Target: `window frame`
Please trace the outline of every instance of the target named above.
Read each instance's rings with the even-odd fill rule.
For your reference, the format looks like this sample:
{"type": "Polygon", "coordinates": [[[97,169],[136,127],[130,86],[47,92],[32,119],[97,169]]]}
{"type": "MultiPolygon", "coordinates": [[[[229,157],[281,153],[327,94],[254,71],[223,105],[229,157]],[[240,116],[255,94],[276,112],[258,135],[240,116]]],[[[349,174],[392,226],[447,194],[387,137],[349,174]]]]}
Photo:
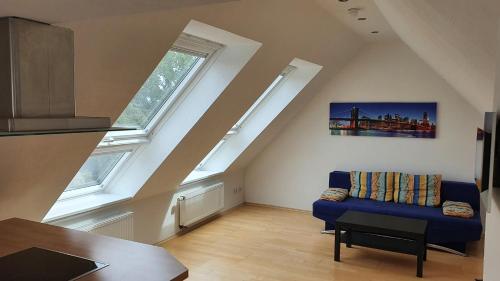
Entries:
{"type": "Polygon", "coordinates": [[[163,57],[171,50],[175,50],[189,54],[190,53],[201,57],[175,89],[165,101],[155,115],[149,122],[146,128],[132,131],[108,132],[99,143],[95,149],[87,159],[95,155],[117,152],[126,152],[107,175],[101,184],[65,191],[61,195],[58,200],[65,200],[92,194],[105,192],[106,188],[124,166],[143,145],[148,144],[155,134],[155,131],[163,125],[175,111],[178,105],[191,91],[202,78],[225,46],[218,43],[184,33],[182,33],[173,45],[167,51],[163,57]]]}
{"type": "Polygon", "coordinates": [[[270,96],[283,85],[287,78],[290,73],[294,71],[296,67],[289,64],[273,81],[252,105],[242,116],[230,130],[227,135],[233,135],[238,133],[239,129],[243,127],[247,120],[251,118],[251,117],[260,105],[264,103],[267,99],[270,96]]]}
{"type": "Polygon", "coordinates": [[[87,161],[90,157],[99,155],[115,153],[125,153],[116,163],[107,174],[101,183],[96,185],[92,185],[84,187],[80,187],[72,190],[65,190],[61,195],[59,200],[63,200],[95,193],[103,192],[105,187],[116,175],[120,167],[122,167],[127,160],[138,147],[131,145],[122,145],[118,146],[114,146],[105,148],[96,148],[87,159],[87,161]]]}
{"type": "Polygon", "coordinates": [[[290,73],[298,68],[289,64],[273,81],[252,105],[242,116],[231,128],[224,136],[210,151],[194,169],[196,171],[205,171],[204,166],[209,162],[211,157],[216,154],[218,150],[220,150],[227,141],[230,138],[234,135],[238,134],[240,129],[244,126],[246,122],[250,119],[258,108],[274,93],[285,83],[288,78],[290,73]]]}
{"type": "Polygon", "coordinates": [[[199,56],[203,59],[199,61],[193,67],[194,71],[191,70],[162,105],[153,118],[150,120],[145,128],[136,130],[108,132],[101,142],[106,142],[111,143],[115,140],[119,140],[139,138],[149,138],[153,135],[155,130],[168,118],[167,115],[171,114],[175,109],[175,105],[195,86],[209,67],[208,66],[213,62],[215,57],[224,46],[220,44],[184,33],[182,33],[173,45],[167,52],[173,50],[199,56]]]}
{"type": "MultiPolygon", "coordinates": [[[[144,129],[139,129],[128,131],[116,131],[107,133],[103,140],[111,141],[114,139],[128,139],[135,138],[148,137],[152,131],[157,127],[159,122],[170,109],[177,100],[183,93],[186,89],[187,85],[191,83],[193,78],[199,73],[200,69],[204,67],[207,57],[203,55],[199,61],[195,63],[191,69],[177,86],[171,94],[163,103],[154,115],[149,121],[144,129]]],[[[172,49],[176,50],[178,49],[174,47],[168,50],[171,51],[172,49]]]]}

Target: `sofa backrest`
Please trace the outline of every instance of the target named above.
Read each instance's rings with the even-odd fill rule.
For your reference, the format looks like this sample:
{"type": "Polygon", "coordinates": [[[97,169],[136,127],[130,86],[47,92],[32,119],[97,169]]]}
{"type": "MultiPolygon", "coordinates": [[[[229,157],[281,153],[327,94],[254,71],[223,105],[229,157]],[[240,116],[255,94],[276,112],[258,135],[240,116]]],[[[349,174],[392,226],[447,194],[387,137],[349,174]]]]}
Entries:
{"type": "MultiPolygon", "coordinates": [[[[472,183],[461,182],[451,181],[444,181],[443,179],[441,186],[441,203],[447,200],[465,202],[469,203],[474,210],[479,211],[480,209],[480,194],[476,184],[472,183]]],[[[329,180],[329,186],[332,187],[350,189],[351,185],[350,180],[350,176],[349,172],[341,171],[334,171],[330,173],[329,180]]]]}
{"type": "Polygon", "coordinates": [[[350,178],[350,174],[349,172],[339,171],[334,171],[330,173],[329,180],[329,187],[333,187],[340,188],[350,189],[351,185],[350,178]]]}

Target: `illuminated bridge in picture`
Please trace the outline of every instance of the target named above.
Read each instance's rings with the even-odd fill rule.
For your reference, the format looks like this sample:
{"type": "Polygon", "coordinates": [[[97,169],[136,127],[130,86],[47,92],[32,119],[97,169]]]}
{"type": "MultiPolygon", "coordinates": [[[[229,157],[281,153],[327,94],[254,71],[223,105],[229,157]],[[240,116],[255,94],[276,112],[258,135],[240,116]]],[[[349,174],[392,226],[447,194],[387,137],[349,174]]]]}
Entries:
{"type": "Polygon", "coordinates": [[[422,120],[410,119],[407,117],[403,117],[398,114],[392,115],[388,114],[381,116],[374,117],[361,110],[357,107],[353,107],[352,109],[335,114],[338,116],[350,115],[350,117],[336,117],[330,118],[330,129],[359,130],[404,130],[427,131],[434,131],[435,125],[431,123],[427,112],[423,112],[422,120]]]}

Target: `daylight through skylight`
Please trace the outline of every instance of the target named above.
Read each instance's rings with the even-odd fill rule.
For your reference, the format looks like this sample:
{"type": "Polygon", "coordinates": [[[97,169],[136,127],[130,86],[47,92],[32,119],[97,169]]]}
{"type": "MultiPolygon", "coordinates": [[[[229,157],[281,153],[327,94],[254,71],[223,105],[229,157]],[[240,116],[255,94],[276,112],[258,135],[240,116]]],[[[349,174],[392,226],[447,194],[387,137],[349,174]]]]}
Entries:
{"type": "Polygon", "coordinates": [[[167,100],[171,97],[173,92],[178,88],[181,83],[197,64],[205,59],[204,56],[198,55],[191,52],[185,52],[174,49],[169,51],[161,61],[117,120],[114,126],[125,127],[132,127],[140,129],[145,129],[152,119],[160,110],[167,100]]]}

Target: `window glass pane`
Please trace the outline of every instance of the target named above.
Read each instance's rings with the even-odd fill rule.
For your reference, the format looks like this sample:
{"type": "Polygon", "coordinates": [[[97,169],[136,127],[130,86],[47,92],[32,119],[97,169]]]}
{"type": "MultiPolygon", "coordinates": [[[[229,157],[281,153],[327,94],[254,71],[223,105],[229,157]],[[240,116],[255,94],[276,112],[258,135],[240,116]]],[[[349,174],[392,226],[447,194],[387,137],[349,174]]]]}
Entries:
{"type": "Polygon", "coordinates": [[[148,124],[158,112],[162,106],[169,98],[183,80],[195,66],[202,57],[191,53],[186,53],[175,50],[169,50],[165,56],[161,61],[117,120],[114,126],[129,127],[133,127],[141,129],[145,129],[148,124]]]}
{"type": "Polygon", "coordinates": [[[68,186],[65,191],[77,189],[91,186],[100,185],[120,160],[127,152],[112,152],[114,153],[98,154],[90,156],[73,179],[68,186]]]}

